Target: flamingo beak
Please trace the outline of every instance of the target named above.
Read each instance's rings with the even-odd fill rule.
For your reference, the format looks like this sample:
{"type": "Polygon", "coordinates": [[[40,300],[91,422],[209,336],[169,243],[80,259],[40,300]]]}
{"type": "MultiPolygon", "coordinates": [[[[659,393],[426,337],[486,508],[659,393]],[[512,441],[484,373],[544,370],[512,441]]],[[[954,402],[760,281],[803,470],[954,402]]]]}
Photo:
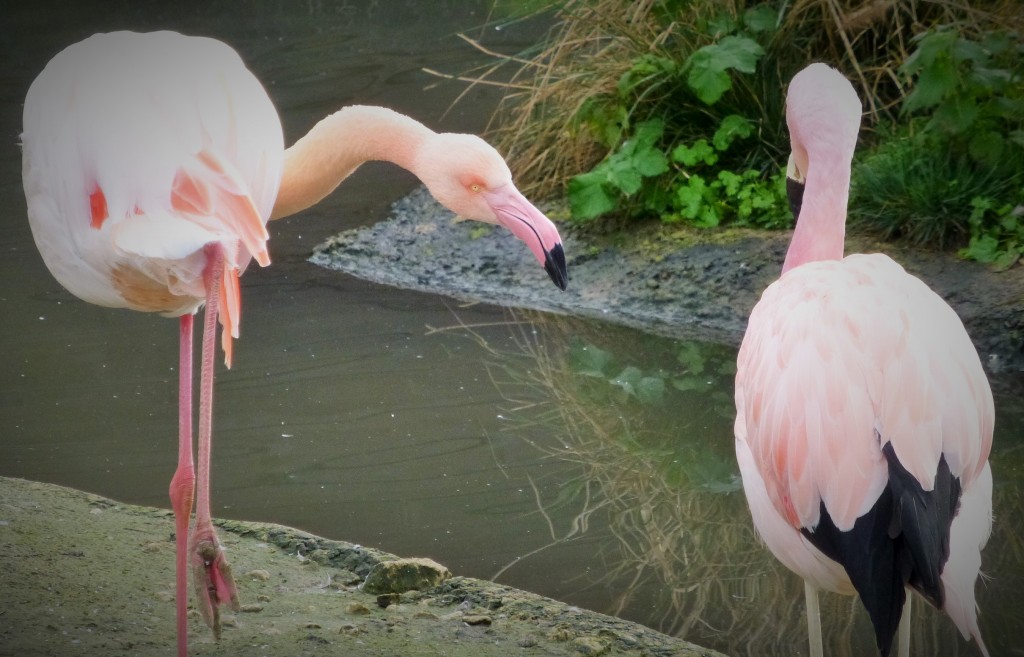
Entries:
{"type": "Polygon", "coordinates": [[[566,289],[568,282],[567,266],[560,236],[554,224],[519,192],[511,182],[494,190],[484,192],[484,197],[500,224],[506,227],[518,238],[527,244],[537,259],[544,267],[554,284],[562,290],[566,289]]]}

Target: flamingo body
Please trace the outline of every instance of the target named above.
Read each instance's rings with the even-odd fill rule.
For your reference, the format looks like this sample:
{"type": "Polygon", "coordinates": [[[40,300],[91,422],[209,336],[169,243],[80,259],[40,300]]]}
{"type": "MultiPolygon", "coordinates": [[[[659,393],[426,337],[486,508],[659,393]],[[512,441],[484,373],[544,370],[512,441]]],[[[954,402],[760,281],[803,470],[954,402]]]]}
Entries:
{"type": "Polygon", "coordinates": [[[268,95],[232,49],[217,40],[168,32],[144,34],[122,32],[95,35],[58,53],[36,79],[27,94],[23,138],[23,177],[32,231],[45,262],[58,281],[83,300],[106,306],[158,312],[172,316],[194,312],[205,300],[197,254],[206,243],[221,242],[233,253],[234,264],[243,269],[252,255],[266,256],[265,229],[278,190],[284,151],[282,128],[268,95]],[[171,295],[146,292],[161,286],[171,295]],[[101,217],[89,201],[104,205],[101,217]],[[124,285],[112,282],[117,271],[124,285]]]}
{"type": "Polygon", "coordinates": [[[956,313],[934,292],[884,254],[841,256],[850,163],[859,121],[859,102],[845,78],[823,65],[813,65],[796,76],[790,87],[787,109],[798,169],[806,173],[806,189],[783,276],[767,288],[752,312],[737,360],[735,437],[737,457],[755,526],[774,555],[816,589],[859,594],[871,617],[881,655],[887,655],[900,620],[907,585],[947,612],[965,637],[974,637],[985,652],[977,622],[974,586],[980,567],[980,552],[991,531],[991,474],[987,460],[991,446],[994,412],[991,392],[976,351],[956,313]]]}

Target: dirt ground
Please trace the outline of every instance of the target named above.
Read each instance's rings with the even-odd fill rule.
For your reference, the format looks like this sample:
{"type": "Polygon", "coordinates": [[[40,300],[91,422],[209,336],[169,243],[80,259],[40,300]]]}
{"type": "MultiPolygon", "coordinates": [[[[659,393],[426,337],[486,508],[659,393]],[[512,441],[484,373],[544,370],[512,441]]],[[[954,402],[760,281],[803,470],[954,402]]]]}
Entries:
{"type": "MultiPolygon", "coordinates": [[[[343,655],[355,657],[614,655],[691,657],[721,655],[646,628],[490,582],[454,576],[427,590],[372,595],[357,586],[378,563],[398,558],[372,549],[321,538],[279,525],[223,521],[218,524],[237,582],[242,611],[225,614],[222,638],[217,642],[197,614],[190,617],[190,654],[197,656],[234,655],[343,655]]],[[[175,655],[173,518],[170,511],[121,504],[102,497],[54,485],[0,477],[0,619],[0,654],[25,657],[69,655],[138,656],[175,655]]]]}
{"type": "MultiPolygon", "coordinates": [[[[534,267],[529,251],[505,229],[491,229],[476,222],[454,222],[451,213],[437,205],[422,188],[394,204],[391,218],[366,229],[345,232],[317,248],[311,261],[374,281],[483,301],[598,318],[673,337],[715,341],[739,346],[749,313],[765,287],[778,277],[791,233],[735,229],[699,232],[682,226],[672,229],[653,223],[625,232],[609,231],[609,237],[580,236],[565,223],[560,223],[571,281],[565,293],[551,285],[541,267],[534,267]]],[[[920,250],[850,235],[847,240],[847,253],[883,251],[932,287],[958,312],[991,374],[1024,372],[1024,266],[1019,264],[1006,272],[996,272],[986,265],[960,260],[954,253],[920,250]]],[[[560,210],[545,208],[555,218],[560,210]]]]}

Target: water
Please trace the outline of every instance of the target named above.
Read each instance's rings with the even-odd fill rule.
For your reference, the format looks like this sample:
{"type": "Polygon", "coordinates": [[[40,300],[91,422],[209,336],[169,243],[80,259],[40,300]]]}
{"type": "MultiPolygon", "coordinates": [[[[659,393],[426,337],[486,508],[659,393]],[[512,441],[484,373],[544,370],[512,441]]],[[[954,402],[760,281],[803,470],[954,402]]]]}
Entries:
{"type": "MultiPolygon", "coordinates": [[[[731,349],[709,345],[694,347],[603,324],[524,314],[371,284],[305,263],[312,246],[336,231],[373,222],[415,183],[410,175],[386,165],[367,165],[316,210],[271,225],[273,267],[243,276],[244,321],[232,372],[218,371],[214,442],[214,512],[221,516],[275,522],[405,555],[433,557],[459,574],[490,578],[597,610],[618,614],[734,654],[789,654],[805,652],[801,585],[756,544],[735,478],[731,428],[731,349]]],[[[47,273],[32,243],[20,189],[20,155],[14,147],[0,151],[0,281],[0,473],[69,485],[133,503],[167,507],[166,488],[176,457],[177,323],[160,317],[94,307],[71,298],[47,273]]],[[[422,67],[460,73],[476,55],[453,34],[484,23],[488,2],[417,3],[363,1],[336,8],[326,3],[263,3],[238,16],[227,2],[188,12],[138,3],[36,4],[12,11],[0,34],[0,118],[8,144],[17,143],[23,97],[31,80],[55,51],[98,30],[167,28],[215,36],[235,46],[267,87],[283,118],[289,144],[327,112],[353,102],[386,104],[445,129],[482,130],[498,96],[482,86],[448,111],[461,87],[424,74],[422,67]]],[[[1024,586],[1024,548],[1020,540],[1023,417],[1019,382],[1002,380],[995,452],[997,530],[985,554],[985,567],[995,578],[981,588],[982,626],[994,654],[1014,654],[1012,629],[1024,612],[1017,592],[1024,586]]],[[[840,654],[870,654],[872,640],[864,614],[847,599],[828,597],[823,603],[828,643],[840,654]]],[[[944,620],[926,615],[915,639],[924,654],[970,654],[944,620]]],[[[540,33],[534,23],[486,33],[496,46],[516,50],[540,33]]],[[[548,284],[524,251],[524,272],[548,284]]]]}

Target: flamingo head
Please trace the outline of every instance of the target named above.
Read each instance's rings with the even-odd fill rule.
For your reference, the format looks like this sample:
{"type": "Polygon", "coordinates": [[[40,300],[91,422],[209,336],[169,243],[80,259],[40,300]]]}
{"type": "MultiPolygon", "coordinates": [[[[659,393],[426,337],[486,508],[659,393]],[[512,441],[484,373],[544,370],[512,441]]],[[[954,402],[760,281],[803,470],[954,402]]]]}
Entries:
{"type": "MultiPolygon", "coordinates": [[[[812,63],[796,74],[790,83],[786,101],[786,113],[792,147],[787,176],[791,180],[801,185],[799,194],[802,198],[802,184],[815,160],[823,161],[839,155],[846,156],[847,164],[854,152],[860,127],[862,107],[855,90],[847,78],[834,68],[822,63],[812,63]]],[[[790,192],[790,206],[794,206],[794,197],[790,192]]],[[[799,208],[799,198],[796,204],[799,208]]]]}
{"type": "Polygon", "coordinates": [[[416,157],[414,171],[427,187],[436,200],[461,217],[504,226],[527,245],[545,269],[555,285],[564,290],[568,281],[567,268],[561,240],[555,224],[521,194],[512,181],[511,173],[504,160],[493,147],[475,135],[444,133],[432,136],[422,147],[416,157]]]}

